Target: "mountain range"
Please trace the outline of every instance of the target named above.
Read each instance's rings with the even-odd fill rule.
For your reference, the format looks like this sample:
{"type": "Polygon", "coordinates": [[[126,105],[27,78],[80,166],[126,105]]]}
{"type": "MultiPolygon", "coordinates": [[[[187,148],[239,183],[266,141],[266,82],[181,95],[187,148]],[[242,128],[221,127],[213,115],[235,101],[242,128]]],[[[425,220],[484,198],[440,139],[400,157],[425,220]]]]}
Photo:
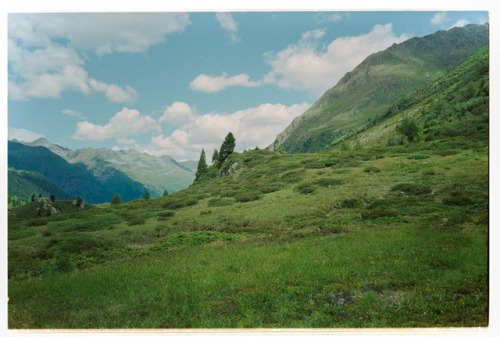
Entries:
{"type": "MultiPolygon", "coordinates": [[[[38,172],[73,196],[79,195],[86,201],[92,203],[109,202],[114,194],[118,193],[124,202],[137,199],[148,190],[151,197],[157,197],[162,195],[166,189],[170,194],[189,186],[194,179],[194,172],[168,156],[155,157],[132,149],[128,150],[112,150],[104,148],[94,149],[90,148],[71,150],[50,142],[43,138],[30,142],[9,141],[9,166],[18,169],[38,172]]],[[[13,190],[9,192],[17,196],[26,195],[26,192],[13,190]]]]}

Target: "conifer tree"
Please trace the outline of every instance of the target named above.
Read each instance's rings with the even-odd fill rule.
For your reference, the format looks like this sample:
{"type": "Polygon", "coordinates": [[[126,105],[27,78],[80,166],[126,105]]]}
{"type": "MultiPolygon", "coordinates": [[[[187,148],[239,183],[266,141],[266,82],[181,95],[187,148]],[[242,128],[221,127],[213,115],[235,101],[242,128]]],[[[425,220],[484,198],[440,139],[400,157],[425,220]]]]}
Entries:
{"type": "Polygon", "coordinates": [[[212,164],[216,163],[219,159],[219,153],[217,149],[214,149],[212,157],[212,164]]]}
{"type": "Polygon", "coordinates": [[[207,170],[208,167],[206,161],[206,157],[204,149],[202,149],[199,160],[197,169],[196,176],[195,180],[198,180],[202,174],[204,174],[207,170]]]}
{"type": "Polygon", "coordinates": [[[120,197],[117,193],[115,193],[111,201],[112,206],[113,205],[117,205],[122,203],[122,201],[120,197]]]}
{"type": "Polygon", "coordinates": [[[145,192],[144,198],[145,200],[149,200],[150,199],[150,195],[147,189],[145,192]]]}
{"type": "Polygon", "coordinates": [[[220,148],[219,153],[219,163],[222,163],[228,156],[234,152],[235,144],[235,139],[232,133],[230,132],[229,132],[226,137],[220,148]]]}
{"type": "Polygon", "coordinates": [[[163,194],[164,197],[169,195],[168,191],[166,189],[163,194]]]}

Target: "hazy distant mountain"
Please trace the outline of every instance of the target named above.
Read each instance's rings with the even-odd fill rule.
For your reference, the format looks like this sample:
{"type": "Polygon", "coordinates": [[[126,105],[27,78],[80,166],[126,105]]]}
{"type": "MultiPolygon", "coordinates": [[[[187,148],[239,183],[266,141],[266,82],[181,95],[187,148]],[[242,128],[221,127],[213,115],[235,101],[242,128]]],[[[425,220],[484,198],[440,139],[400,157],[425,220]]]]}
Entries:
{"type": "Polygon", "coordinates": [[[365,127],[376,115],[386,112],[397,99],[429,84],[463,61],[477,50],[487,44],[489,39],[489,24],[484,25],[474,25],[442,31],[419,38],[413,38],[399,44],[395,44],[386,50],[370,55],[352,71],[348,73],[332,88],[326,91],[320,99],[304,113],[296,118],[276,139],[267,149],[280,150],[292,153],[320,151],[337,139],[348,136],[365,127]]]}
{"type": "Polygon", "coordinates": [[[117,171],[125,175],[134,181],[138,182],[143,185],[142,195],[145,189],[149,190],[151,197],[162,196],[165,189],[172,193],[188,187],[194,181],[194,172],[191,168],[182,165],[169,156],[163,156],[157,157],[146,154],[133,149],[125,150],[113,150],[105,148],[94,149],[90,148],[71,150],[51,143],[45,139],[41,138],[33,142],[23,144],[30,146],[42,146],[50,150],[63,158],[70,163],[77,164],[84,164],[99,181],[105,181],[117,171]]]}
{"type": "Polygon", "coordinates": [[[30,200],[32,195],[34,194],[38,197],[39,193],[44,197],[48,197],[53,194],[58,200],[67,200],[72,198],[73,196],[65,191],[38,172],[14,169],[16,168],[8,167],[8,193],[17,197],[30,200]]]}
{"type": "Polygon", "coordinates": [[[8,141],[8,166],[16,169],[34,171],[40,173],[46,178],[58,186],[73,197],[77,195],[81,196],[84,201],[92,203],[101,203],[110,201],[114,193],[118,193],[124,201],[138,199],[144,191],[144,186],[138,182],[134,181],[121,172],[110,168],[103,170],[99,179],[84,165],[79,163],[76,164],[70,163],[58,155],[46,148],[41,146],[29,146],[19,143],[8,141]]]}

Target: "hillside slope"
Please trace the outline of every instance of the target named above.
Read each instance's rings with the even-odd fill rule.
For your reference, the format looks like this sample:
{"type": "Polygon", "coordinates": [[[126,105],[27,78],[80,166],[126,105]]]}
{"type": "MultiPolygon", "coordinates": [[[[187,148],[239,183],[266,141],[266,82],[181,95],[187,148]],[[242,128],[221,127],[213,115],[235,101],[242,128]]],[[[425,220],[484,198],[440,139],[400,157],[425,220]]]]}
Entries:
{"type": "Polygon", "coordinates": [[[488,43],[489,25],[474,25],[442,31],[420,38],[413,38],[382,51],[371,55],[352,71],[348,73],[332,88],[325,92],[321,98],[303,114],[295,119],[276,139],[267,149],[294,153],[315,152],[328,146],[337,139],[348,136],[365,126],[376,115],[385,111],[400,97],[430,84],[469,56],[478,49],[488,43]]]}
{"type": "Polygon", "coordinates": [[[30,200],[34,193],[37,197],[41,194],[45,197],[49,197],[51,195],[55,195],[56,199],[67,200],[72,198],[72,195],[61,189],[61,188],[45,178],[42,174],[32,171],[19,170],[9,167],[8,170],[8,192],[10,195],[25,199],[30,200]]]}

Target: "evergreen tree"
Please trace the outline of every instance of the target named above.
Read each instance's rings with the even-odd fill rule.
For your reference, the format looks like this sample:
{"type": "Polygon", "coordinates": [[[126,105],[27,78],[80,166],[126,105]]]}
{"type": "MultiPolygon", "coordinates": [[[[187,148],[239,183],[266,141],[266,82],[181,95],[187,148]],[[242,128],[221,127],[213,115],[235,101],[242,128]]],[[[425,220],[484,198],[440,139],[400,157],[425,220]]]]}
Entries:
{"type": "Polygon", "coordinates": [[[51,202],[54,203],[55,203],[55,195],[53,194],[51,194],[50,197],[51,202]]]}
{"type": "Polygon", "coordinates": [[[147,189],[145,192],[144,198],[145,200],[149,200],[150,199],[150,195],[147,189]]]}
{"type": "Polygon", "coordinates": [[[168,191],[166,189],[163,194],[164,197],[169,195],[168,191]]]}
{"type": "Polygon", "coordinates": [[[116,192],[111,201],[112,206],[113,205],[117,205],[122,203],[122,201],[120,197],[116,192]]]}
{"type": "Polygon", "coordinates": [[[216,163],[219,159],[219,153],[217,149],[214,149],[212,159],[212,164],[216,163]]]}
{"type": "Polygon", "coordinates": [[[38,197],[40,200],[42,198],[42,194],[40,193],[38,197]]]}
{"type": "Polygon", "coordinates": [[[32,202],[35,201],[36,196],[34,195],[36,194],[32,194],[31,199],[32,202]]]}
{"type": "Polygon", "coordinates": [[[196,176],[195,180],[198,180],[202,174],[204,174],[207,170],[208,167],[206,161],[206,157],[204,149],[202,149],[199,160],[197,169],[196,176]]]}
{"type": "Polygon", "coordinates": [[[226,137],[220,148],[219,153],[219,163],[222,163],[228,156],[234,152],[235,144],[235,139],[232,133],[230,132],[229,132],[226,137]]]}
{"type": "Polygon", "coordinates": [[[79,208],[81,205],[83,201],[82,200],[80,196],[77,196],[76,201],[76,206],[79,208]]]}

